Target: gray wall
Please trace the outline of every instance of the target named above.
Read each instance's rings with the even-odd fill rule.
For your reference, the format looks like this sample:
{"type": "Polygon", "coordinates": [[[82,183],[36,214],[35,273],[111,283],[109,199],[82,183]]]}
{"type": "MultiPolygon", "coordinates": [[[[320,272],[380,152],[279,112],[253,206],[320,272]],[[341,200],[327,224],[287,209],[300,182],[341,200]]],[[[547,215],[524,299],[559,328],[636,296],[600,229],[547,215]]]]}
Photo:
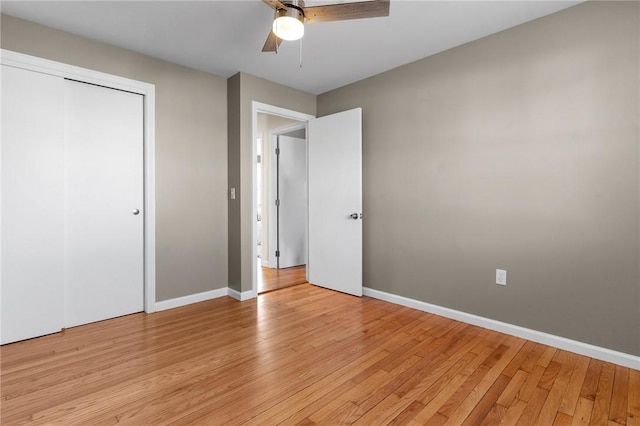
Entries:
{"type": "Polygon", "coordinates": [[[228,88],[228,104],[233,107],[229,110],[229,187],[235,187],[237,199],[229,201],[229,287],[242,292],[250,291],[252,287],[252,254],[253,242],[251,234],[253,221],[252,208],[252,182],[253,172],[252,143],[252,102],[254,101],[312,115],[316,113],[316,96],[284,86],[244,73],[239,73],[229,79],[228,88]]]}
{"type": "Polygon", "coordinates": [[[364,281],[369,287],[640,356],[639,177],[640,3],[589,2],[336,90],[318,97],[318,116],[355,107],[363,107],[364,213],[364,281]],[[495,285],[495,268],[508,270],[508,286],[495,285]]]}
{"type": "Polygon", "coordinates": [[[156,84],[156,242],[157,280],[156,299],[159,301],[225,287],[227,283],[227,129],[226,80],[222,78],[86,39],[2,14],[1,29],[1,48],[156,84]]]}

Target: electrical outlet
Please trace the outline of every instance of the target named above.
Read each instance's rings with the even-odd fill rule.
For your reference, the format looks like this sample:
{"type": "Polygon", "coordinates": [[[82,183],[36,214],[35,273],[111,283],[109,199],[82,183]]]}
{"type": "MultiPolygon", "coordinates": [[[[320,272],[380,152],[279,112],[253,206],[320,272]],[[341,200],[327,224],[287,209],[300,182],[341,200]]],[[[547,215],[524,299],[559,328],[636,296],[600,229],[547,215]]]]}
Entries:
{"type": "Polygon", "coordinates": [[[507,271],[505,270],[500,269],[496,269],[496,284],[506,286],[507,282],[507,271]]]}

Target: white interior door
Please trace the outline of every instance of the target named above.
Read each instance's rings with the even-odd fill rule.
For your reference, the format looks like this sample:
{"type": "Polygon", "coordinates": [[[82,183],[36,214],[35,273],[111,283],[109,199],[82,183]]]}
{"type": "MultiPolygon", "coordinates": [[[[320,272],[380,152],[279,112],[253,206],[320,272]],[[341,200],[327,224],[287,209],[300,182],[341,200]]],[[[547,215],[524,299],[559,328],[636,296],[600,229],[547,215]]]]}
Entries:
{"type": "Polygon", "coordinates": [[[277,173],[278,179],[277,183],[279,204],[278,211],[278,268],[286,268],[306,264],[307,250],[306,245],[307,183],[307,169],[306,140],[279,134],[278,139],[277,173]]]}
{"type": "Polygon", "coordinates": [[[359,296],[362,295],[362,164],[361,108],[358,108],[309,121],[308,133],[309,213],[309,224],[308,279],[310,283],[331,289],[359,296]]]}
{"type": "Polygon", "coordinates": [[[0,340],[3,344],[60,331],[63,326],[63,154],[63,79],[43,74],[2,65],[1,191],[1,233],[2,249],[0,265],[1,275],[1,333],[0,340]]]}
{"type": "Polygon", "coordinates": [[[65,262],[65,325],[69,327],[141,311],[143,305],[143,96],[136,94],[68,80],[65,84],[65,262]]]}

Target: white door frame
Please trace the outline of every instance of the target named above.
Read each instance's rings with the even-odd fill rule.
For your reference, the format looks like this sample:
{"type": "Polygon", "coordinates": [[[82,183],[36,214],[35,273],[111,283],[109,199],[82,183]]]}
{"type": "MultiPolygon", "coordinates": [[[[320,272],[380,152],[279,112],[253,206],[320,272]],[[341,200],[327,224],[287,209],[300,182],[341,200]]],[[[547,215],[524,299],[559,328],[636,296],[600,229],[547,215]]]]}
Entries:
{"type": "MultiPolygon", "coordinates": [[[[269,136],[268,140],[264,141],[264,150],[268,149],[270,153],[269,170],[268,206],[269,212],[268,216],[269,220],[268,227],[270,251],[269,256],[269,262],[268,266],[271,268],[277,268],[277,258],[275,264],[271,261],[272,257],[271,253],[275,252],[272,248],[271,241],[277,241],[276,212],[275,200],[276,198],[276,183],[277,177],[276,157],[273,153],[274,147],[277,142],[277,136],[301,129],[305,129],[306,134],[306,122],[302,122],[295,124],[286,126],[275,129],[269,131],[269,136]]],[[[305,134],[305,144],[307,143],[305,134]]]]}
{"type": "Polygon", "coordinates": [[[33,71],[78,81],[126,91],[143,95],[144,99],[144,223],[144,303],[145,312],[150,313],[156,311],[155,260],[155,85],[139,81],[100,72],[7,50],[0,49],[0,64],[33,71]]]}
{"type": "MultiPolygon", "coordinates": [[[[260,113],[278,116],[304,122],[305,129],[307,126],[307,122],[312,119],[316,118],[315,116],[263,103],[252,101],[252,165],[251,169],[252,179],[252,216],[253,220],[257,217],[257,178],[256,174],[257,166],[257,162],[256,141],[258,137],[258,114],[260,113]]],[[[251,261],[252,277],[252,282],[251,297],[257,297],[257,248],[255,243],[257,235],[257,225],[256,221],[252,220],[251,236],[252,246],[252,257],[251,261]]]]}

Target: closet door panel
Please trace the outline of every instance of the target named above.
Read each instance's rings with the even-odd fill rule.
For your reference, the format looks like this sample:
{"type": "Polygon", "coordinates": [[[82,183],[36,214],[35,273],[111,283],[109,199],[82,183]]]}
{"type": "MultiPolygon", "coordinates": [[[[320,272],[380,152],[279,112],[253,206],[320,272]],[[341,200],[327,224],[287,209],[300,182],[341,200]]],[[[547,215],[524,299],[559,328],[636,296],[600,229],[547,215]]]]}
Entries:
{"type": "Polygon", "coordinates": [[[57,77],[2,65],[1,192],[1,334],[0,339],[3,344],[60,331],[63,326],[64,251],[63,246],[63,107],[64,79],[57,77]]]}
{"type": "Polygon", "coordinates": [[[143,301],[143,96],[136,94],[68,80],[65,84],[65,266],[65,325],[69,327],[143,311],[143,301]]]}

